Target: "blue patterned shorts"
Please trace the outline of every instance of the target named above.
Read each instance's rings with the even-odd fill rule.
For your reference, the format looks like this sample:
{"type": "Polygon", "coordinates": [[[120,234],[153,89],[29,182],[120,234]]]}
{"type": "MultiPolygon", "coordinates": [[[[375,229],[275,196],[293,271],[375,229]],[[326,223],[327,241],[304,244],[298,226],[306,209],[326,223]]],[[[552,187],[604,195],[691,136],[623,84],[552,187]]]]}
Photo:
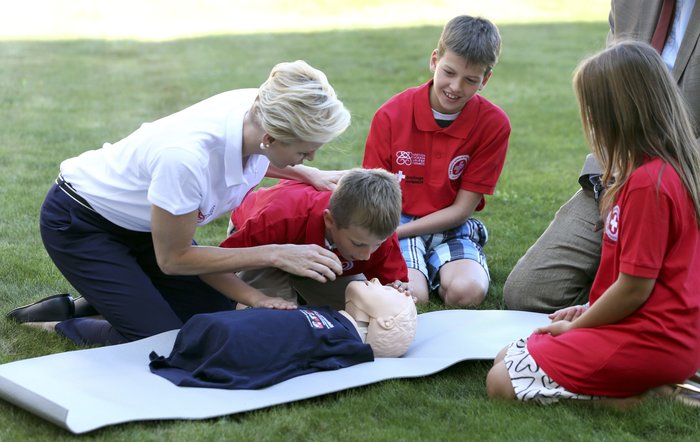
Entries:
{"type": "MultiPolygon", "coordinates": [[[[477,219],[471,218],[461,226],[439,233],[414,237],[403,238],[399,241],[401,250],[408,268],[419,270],[426,278],[432,291],[439,287],[439,269],[448,262],[463,259],[469,259],[479,263],[489,275],[486,259],[483,249],[488,240],[488,233],[486,227],[477,219]]],[[[415,217],[402,214],[401,225],[416,219],[415,217]]]]}

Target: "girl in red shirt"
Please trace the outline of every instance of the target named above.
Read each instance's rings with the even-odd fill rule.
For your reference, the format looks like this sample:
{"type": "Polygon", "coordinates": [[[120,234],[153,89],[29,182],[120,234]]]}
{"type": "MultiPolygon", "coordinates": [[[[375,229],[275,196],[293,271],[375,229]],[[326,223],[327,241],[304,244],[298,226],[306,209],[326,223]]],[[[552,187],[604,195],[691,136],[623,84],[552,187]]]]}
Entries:
{"type": "Polygon", "coordinates": [[[487,378],[488,396],[550,403],[562,398],[603,400],[619,405],[636,402],[641,394],[656,387],[684,381],[700,367],[700,253],[700,160],[688,113],[674,81],[657,52],[645,43],[623,41],[582,62],[575,74],[574,81],[585,136],[604,170],[603,182],[610,183],[600,203],[600,210],[605,223],[600,267],[590,292],[589,305],[566,308],[552,314],[553,323],[534,331],[530,337],[513,343],[499,353],[487,378]]]}

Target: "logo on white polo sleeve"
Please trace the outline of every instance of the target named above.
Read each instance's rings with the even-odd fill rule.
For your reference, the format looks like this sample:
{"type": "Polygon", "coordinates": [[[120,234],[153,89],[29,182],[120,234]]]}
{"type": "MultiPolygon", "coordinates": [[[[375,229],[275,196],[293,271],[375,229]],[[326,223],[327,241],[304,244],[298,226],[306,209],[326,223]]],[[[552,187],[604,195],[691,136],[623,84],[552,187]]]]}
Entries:
{"type": "Polygon", "coordinates": [[[605,233],[609,239],[616,242],[618,240],[620,217],[620,208],[616,204],[608,214],[605,225],[605,233]]]}
{"type": "Polygon", "coordinates": [[[448,170],[448,175],[450,180],[456,180],[461,176],[465,169],[467,163],[469,159],[469,155],[461,155],[452,159],[449,165],[448,170]]]}
{"type": "Polygon", "coordinates": [[[213,215],[214,212],[216,208],[216,205],[213,205],[206,213],[202,212],[201,208],[199,209],[197,217],[197,223],[200,224],[204,222],[213,215]]]}

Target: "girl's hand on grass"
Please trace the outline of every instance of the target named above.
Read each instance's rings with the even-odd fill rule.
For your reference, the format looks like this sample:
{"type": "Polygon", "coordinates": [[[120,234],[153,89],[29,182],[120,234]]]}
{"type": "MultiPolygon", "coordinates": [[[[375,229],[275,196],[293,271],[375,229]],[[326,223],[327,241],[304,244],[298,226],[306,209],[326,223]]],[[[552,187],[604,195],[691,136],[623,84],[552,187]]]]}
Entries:
{"type": "Polygon", "coordinates": [[[585,305],[581,305],[569,307],[562,309],[556,311],[548,316],[553,322],[560,321],[567,321],[571,322],[583,314],[587,310],[588,306],[587,304],[585,305]]]}
{"type": "Polygon", "coordinates": [[[573,327],[571,322],[567,320],[563,320],[554,322],[546,326],[534,329],[534,333],[539,334],[543,334],[548,333],[553,336],[557,336],[562,334],[572,329],[573,327]]]}

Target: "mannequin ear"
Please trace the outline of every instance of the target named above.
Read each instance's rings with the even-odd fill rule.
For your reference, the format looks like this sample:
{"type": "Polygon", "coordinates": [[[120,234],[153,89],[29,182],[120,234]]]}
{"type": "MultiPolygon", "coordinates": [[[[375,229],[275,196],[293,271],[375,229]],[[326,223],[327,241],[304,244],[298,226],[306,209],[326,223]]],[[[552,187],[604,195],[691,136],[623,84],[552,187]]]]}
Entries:
{"type": "Polygon", "coordinates": [[[392,318],[377,318],[376,320],[378,324],[379,325],[384,329],[389,330],[395,327],[395,320],[392,316],[392,318]]]}

